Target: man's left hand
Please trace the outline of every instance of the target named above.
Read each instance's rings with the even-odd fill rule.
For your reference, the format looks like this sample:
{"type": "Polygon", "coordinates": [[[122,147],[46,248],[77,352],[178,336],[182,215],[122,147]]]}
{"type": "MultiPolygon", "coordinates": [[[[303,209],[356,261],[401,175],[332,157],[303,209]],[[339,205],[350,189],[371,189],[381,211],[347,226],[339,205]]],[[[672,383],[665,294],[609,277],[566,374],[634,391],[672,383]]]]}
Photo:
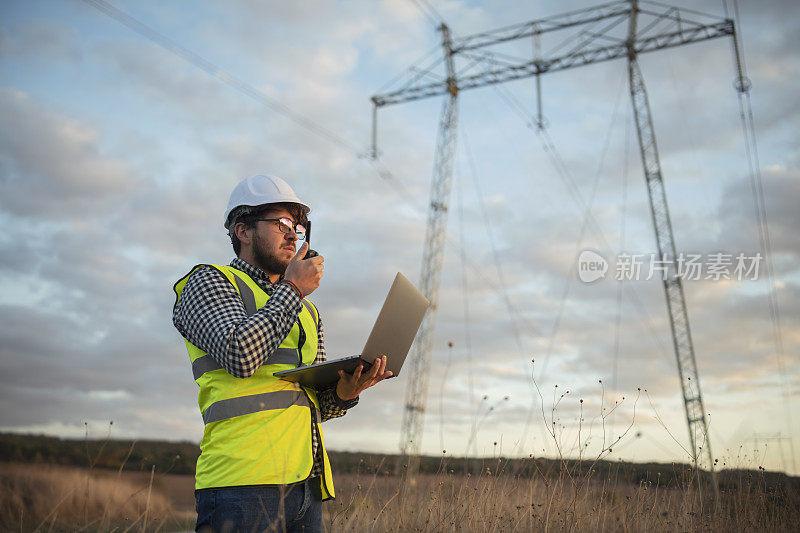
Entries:
{"type": "Polygon", "coordinates": [[[356,398],[364,390],[391,376],[393,372],[385,370],[386,364],[386,356],[376,358],[371,368],[368,372],[362,375],[363,365],[359,365],[356,369],[353,374],[348,374],[341,370],[339,372],[340,377],[336,387],[336,393],[340,399],[347,401],[356,398]]]}

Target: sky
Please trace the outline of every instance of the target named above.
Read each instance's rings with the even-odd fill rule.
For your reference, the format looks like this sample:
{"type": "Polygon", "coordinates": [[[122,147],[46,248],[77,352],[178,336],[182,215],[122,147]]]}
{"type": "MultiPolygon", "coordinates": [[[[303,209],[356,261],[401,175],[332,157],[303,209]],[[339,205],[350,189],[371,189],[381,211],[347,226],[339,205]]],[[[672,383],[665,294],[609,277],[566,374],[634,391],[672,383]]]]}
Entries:
{"type": "MultiPolygon", "coordinates": [[[[322,312],[329,357],[359,353],[396,271],[419,283],[442,96],[382,108],[378,113],[378,164],[369,159],[373,95],[399,88],[397,77],[441,58],[440,35],[424,3],[407,0],[332,2],[139,2],[114,0],[112,5],[157,33],[143,36],[85,1],[10,0],[0,4],[0,219],[6,230],[0,238],[0,430],[51,435],[200,441],[203,428],[184,342],[172,325],[173,283],[198,263],[228,263],[234,256],[221,221],[232,187],[246,176],[262,173],[283,177],[312,208],[315,247],[325,258],[325,276],[311,298],[322,312]]],[[[426,454],[597,457],[636,461],[687,461],[690,447],[662,282],[646,275],[656,244],[633,120],[624,59],[541,76],[544,133],[531,126],[537,103],[532,79],[460,92],[455,159],[421,449],[426,454]],[[587,283],[578,272],[578,256],[590,249],[609,264],[604,278],[587,283]],[[639,279],[615,280],[625,254],[645,260],[639,279]]],[[[753,183],[762,187],[770,237],[773,284],[762,261],[755,279],[688,279],[683,285],[714,457],[727,466],[763,467],[800,474],[800,186],[800,93],[796,81],[800,75],[800,4],[778,1],[740,3],[741,37],[751,96],[761,181],[752,183],[740,119],[730,38],[643,54],[639,60],[651,107],[676,249],[712,266],[714,254],[748,259],[761,252],[753,183]],[[777,302],[778,334],[769,303],[771,288],[777,302]]],[[[364,393],[357,408],[324,426],[329,449],[394,453],[399,449],[405,390],[412,376],[405,373],[364,393]]],[[[586,1],[428,1],[456,38],[592,6],[586,1]]],[[[561,37],[547,37],[494,50],[499,58],[557,51],[561,37]]],[[[675,2],[722,19],[723,1],[675,2]]]]}

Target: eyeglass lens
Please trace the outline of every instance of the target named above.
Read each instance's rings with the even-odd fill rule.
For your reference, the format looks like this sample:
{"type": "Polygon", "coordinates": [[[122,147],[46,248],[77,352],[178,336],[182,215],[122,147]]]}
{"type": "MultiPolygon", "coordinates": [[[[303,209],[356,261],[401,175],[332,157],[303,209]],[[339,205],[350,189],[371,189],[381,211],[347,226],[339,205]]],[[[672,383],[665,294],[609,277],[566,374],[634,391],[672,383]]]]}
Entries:
{"type": "Polygon", "coordinates": [[[282,233],[287,233],[291,232],[293,227],[294,232],[297,236],[298,240],[304,240],[306,235],[306,229],[303,225],[299,224],[295,224],[291,219],[287,218],[282,218],[278,220],[279,224],[279,228],[282,233]]]}

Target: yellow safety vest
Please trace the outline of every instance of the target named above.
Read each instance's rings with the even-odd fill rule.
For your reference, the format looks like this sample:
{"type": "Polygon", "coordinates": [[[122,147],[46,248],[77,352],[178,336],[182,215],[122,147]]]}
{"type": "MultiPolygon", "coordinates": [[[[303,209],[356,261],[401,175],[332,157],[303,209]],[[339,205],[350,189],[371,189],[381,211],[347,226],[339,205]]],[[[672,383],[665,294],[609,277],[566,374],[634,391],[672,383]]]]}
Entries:
{"type": "MultiPolygon", "coordinates": [[[[322,439],[321,419],[318,401],[314,390],[274,377],[274,372],[312,363],[316,357],[318,340],[318,316],[316,308],[306,300],[302,300],[303,307],[289,333],[274,353],[249,378],[236,378],[229,374],[209,355],[185,339],[195,380],[199,387],[198,401],[205,425],[196,471],[196,489],[271,484],[290,484],[308,479],[313,466],[312,445],[312,423],[316,423],[323,460],[323,474],[320,478],[320,487],[323,501],[335,497],[329,460],[322,439]],[[305,341],[299,345],[304,333],[305,341]]],[[[176,304],[187,281],[194,271],[205,266],[216,268],[237,288],[249,315],[264,306],[270,297],[247,274],[230,266],[212,265],[197,265],[175,284],[176,304]]]]}

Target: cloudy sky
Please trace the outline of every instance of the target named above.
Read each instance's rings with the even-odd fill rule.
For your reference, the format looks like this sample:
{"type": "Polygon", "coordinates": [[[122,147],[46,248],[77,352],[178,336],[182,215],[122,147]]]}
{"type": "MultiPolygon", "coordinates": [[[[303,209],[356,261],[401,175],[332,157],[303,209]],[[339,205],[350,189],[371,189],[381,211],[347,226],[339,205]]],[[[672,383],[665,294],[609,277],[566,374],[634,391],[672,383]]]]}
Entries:
{"type": "MultiPolygon", "coordinates": [[[[380,167],[366,159],[371,127],[371,95],[398,87],[390,82],[422,58],[439,59],[439,36],[430,17],[410,0],[347,2],[139,2],[115,0],[113,5],[158,33],[147,38],[84,1],[13,1],[0,4],[0,220],[6,229],[0,238],[0,430],[77,437],[104,437],[113,419],[112,437],[200,441],[202,426],[185,346],[171,324],[172,284],[198,262],[227,263],[233,255],[221,224],[228,195],[236,181],[258,172],[283,176],[313,209],[314,245],[327,259],[324,281],[312,298],[323,312],[329,355],[348,355],[359,351],[396,271],[419,281],[441,97],[384,108],[379,114],[380,167]],[[169,39],[171,50],[157,44],[158,34],[169,39]]],[[[656,247],[628,93],[626,63],[620,60],[548,75],[541,78],[548,139],[528,126],[536,99],[531,79],[461,93],[458,138],[422,449],[427,453],[534,455],[578,454],[579,443],[590,457],[624,433],[610,457],[631,460],[686,460],[688,437],[662,285],[657,277],[647,280],[647,255],[656,247]],[[611,263],[605,279],[584,284],[575,272],[579,252],[592,248],[611,263]],[[613,277],[621,253],[645,255],[643,278],[619,283],[613,277]],[[555,439],[544,431],[556,419],[555,439]]],[[[778,1],[741,3],[741,20],[770,236],[783,351],[777,350],[764,262],[756,280],[689,280],[685,292],[714,455],[727,463],[799,472],[800,458],[800,186],[800,94],[796,81],[800,75],[800,4],[778,1]]],[[[714,253],[753,256],[761,250],[736,93],[730,42],[718,40],[643,55],[639,60],[649,93],[677,249],[707,258],[714,253]]],[[[408,373],[363,394],[360,405],[344,418],[326,424],[326,441],[331,449],[397,452],[408,373]]],[[[592,6],[583,0],[524,3],[452,0],[431,2],[457,37],[592,6]]],[[[722,1],[676,2],[722,18],[722,1]]],[[[537,46],[529,41],[501,52],[527,58],[537,46]]],[[[547,38],[538,47],[546,55],[560,40],[547,38]]]]}

